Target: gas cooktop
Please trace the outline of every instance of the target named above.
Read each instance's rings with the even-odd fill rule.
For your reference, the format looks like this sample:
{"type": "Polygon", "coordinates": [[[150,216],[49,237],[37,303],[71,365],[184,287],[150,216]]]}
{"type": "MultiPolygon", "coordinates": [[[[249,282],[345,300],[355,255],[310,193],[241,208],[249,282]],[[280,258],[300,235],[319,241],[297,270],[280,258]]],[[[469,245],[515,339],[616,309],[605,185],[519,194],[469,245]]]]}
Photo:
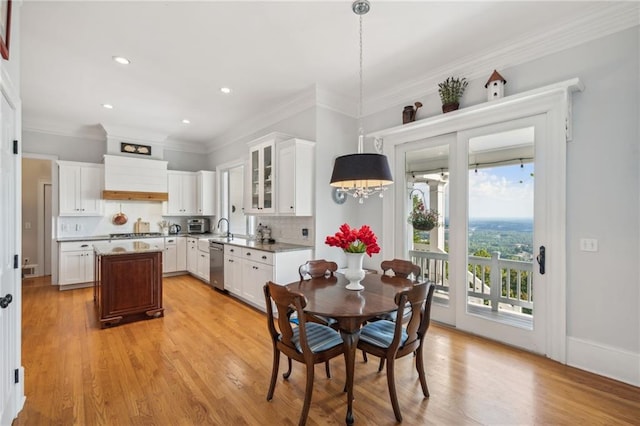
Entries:
{"type": "Polygon", "coordinates": [[[151,237],[158,237],[163,235],[159,232],[146,232],[144,233],[120,233],[110,234],[110,238],[113,239],[128,239],[132,238],[151,237]]]}

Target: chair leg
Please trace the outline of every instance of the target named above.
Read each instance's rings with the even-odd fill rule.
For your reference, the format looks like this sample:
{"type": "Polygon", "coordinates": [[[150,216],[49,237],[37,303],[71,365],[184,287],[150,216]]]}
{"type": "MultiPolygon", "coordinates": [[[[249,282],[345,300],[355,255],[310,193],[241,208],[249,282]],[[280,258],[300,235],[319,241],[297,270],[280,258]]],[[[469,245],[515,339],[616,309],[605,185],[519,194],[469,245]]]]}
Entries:
{"type": "Polygon", "coordinates": [[[398,401],[396,390],[394,373],[395,369],[394,363],[394,359],[387,359],[387,377],[389,392],[390,397],[394,413],[397,421],[402,423],[402,417],[398,401]]]}
{"type": "Polygon", "coordinates": [[[380,360],[379,365],[378,372],[381,372],[383,370],[385,363],[385,358],[381,357],[380,360]]]}
{"type": "Polygon", "coordinates": [[[366,364],[368,361],[367,354],[363,349],[362,353],[363,355],[363,359],[366,364]]]}
{"type": "Polygon", "coordinates": [[[325,366],[325,367],[327,378],[331,378],[331,374],[329,361],[326,361],[325,366]]]}
{"type": "Polygon", "coordinates": [[[292,362],[291,358],[287,358],[288,360],[288,371],[283,374],[283,378],[286,379],[287,379],[290,377],[292,370],[292,362]]]}
{"type": "Polygon", "coordinates": [[[279,368],[280,352],[274,347],[273,361],[272,372],[270,384],[267,396],[267,400],[270,401],[273,397],[274,392],[279,368]]]}
{"type": "Polygon", "coordinates": [[[307,364],[307,375],[305,393],[305,397],[302,411],[299,422],[299,426],[305,426],[306,422],[309,412],[313,389],[314,373],[314,364],[307,364]]]}
{"type": "Polygon", "coordinates": [[[426,381],[426,377],[424,367],[422,347],[418,347],[420,348],[416,351],[416,368],[418,372],[419,378],[423,392],[425,398],[430,396],[428,388],[426,381]]]}

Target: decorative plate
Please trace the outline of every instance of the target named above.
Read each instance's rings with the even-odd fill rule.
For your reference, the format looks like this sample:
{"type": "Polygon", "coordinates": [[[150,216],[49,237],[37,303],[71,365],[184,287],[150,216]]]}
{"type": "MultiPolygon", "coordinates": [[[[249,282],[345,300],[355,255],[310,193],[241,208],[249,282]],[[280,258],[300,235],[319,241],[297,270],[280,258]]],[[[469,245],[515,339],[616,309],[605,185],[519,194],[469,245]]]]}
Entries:
{"type": "Polygon", "coordinates": [[[347,195],[343,192],[339,191],[339,188],[333,188],[332,193],[332,198],[335,203],[340,205],[345,203],[346,201],[347,195]]]}

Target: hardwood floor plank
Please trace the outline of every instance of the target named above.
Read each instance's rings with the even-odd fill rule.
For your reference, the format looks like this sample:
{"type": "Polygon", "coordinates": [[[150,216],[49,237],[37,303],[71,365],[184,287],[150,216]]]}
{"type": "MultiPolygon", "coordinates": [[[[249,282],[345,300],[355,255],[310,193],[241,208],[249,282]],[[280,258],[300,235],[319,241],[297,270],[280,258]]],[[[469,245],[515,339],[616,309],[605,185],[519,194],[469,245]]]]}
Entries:
{"type": "MultiPolygon", "coordinates": [[[[23,287],[23,360],[27,401],[14,426],[29,425],[296,425],[304,397],[305,375],[303,366],[296,364],[289,380],[281,378],[287,363],[283,356],[273,401],[267,402],[266,396],[270,375],[272,350],[264,314],[187,276],[164,278],[164,317],[100,329],[94,308],[92,288],[61,291],[36,279],[25,280],[23,287]]],[[[426,338],[425,366],[431,398],[423,399],[413,357],[405,357],[396,363],[397,391],[405,424],[488,425],[567,424],[638,425],[640,417],[640,389],[635,387],[559,364],[536,355],[433,324],[426,338]]],[[[365,364],[359,354],[356,362],[354,414],[357,424],[396,425],[389,399],[385,372],[377,373],[378,360],[372,357],[365,364]]],[[[343,359],[332,360],[332,379],[327,379],[322,365],[316,366],[313,397],[307,425],[343,425],[346,412],[346,396],[343,392],[345,371],[343,359]]]]}

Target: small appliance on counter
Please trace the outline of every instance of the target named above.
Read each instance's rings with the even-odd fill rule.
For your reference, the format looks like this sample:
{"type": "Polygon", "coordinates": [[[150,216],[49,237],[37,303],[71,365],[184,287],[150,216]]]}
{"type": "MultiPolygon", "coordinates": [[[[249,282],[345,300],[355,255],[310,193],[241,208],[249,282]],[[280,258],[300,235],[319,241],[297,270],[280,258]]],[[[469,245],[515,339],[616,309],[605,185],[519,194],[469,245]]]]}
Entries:
{"type": "Polygon", "coordinates": [[[204,234],[209,232],[210,228],[209,219],[205,218],[192,218],[187,220],[187,232],[190,234],[204,234]]]}
{"type": "Polygon", "coordinates": [[[173,224],[169,226],[169,234],[178,234],[181,230],[182,229],[180,225],[176,224],[173,224]]]}

